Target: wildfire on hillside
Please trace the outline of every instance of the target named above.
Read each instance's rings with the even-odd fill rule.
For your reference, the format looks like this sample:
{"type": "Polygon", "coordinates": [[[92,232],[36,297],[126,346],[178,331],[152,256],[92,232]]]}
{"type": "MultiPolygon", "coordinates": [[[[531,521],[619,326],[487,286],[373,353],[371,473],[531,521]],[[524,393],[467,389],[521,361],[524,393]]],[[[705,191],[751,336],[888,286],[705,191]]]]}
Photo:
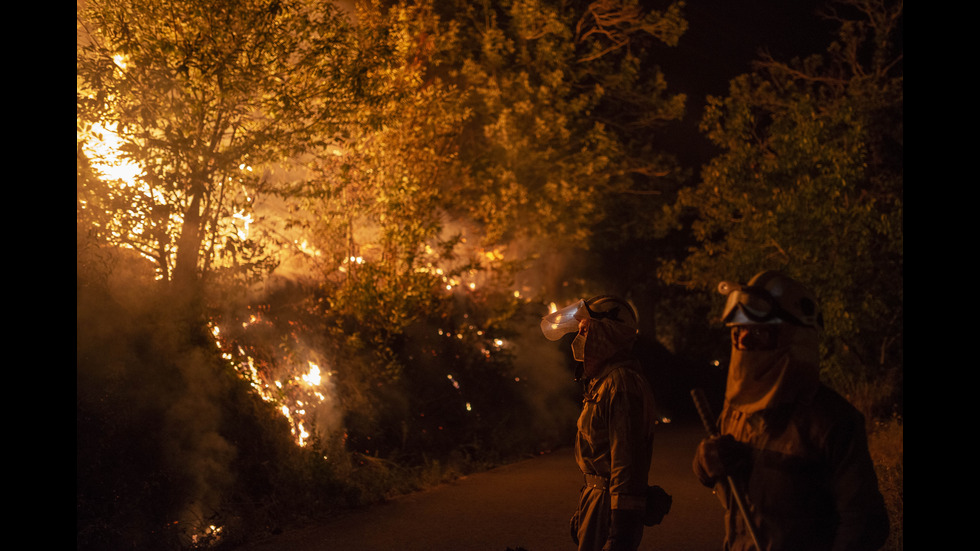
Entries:
{"type": "MultiPolygon", "coordinates": [[[[253,304],[244,317],[213,318],[208,324],[213,344],[235,374],[247,383],[254,394],[270,405],[287,420],[292,439],[298,447],[307,447],[328,428],[348,437],[340,422],[342,406],[337,397],[337,386],[343,365],[315,345],[300,345],[307,339],[298,323],[272,318],[266,307],[253,304]],[[278,340],[251,339],[251,334],[274,334],[278,340]],[[338,425],[324,428],[324,417],[338,425]],[[288,341],[292,349],[284,354],[282,344],[288,341]]],[[[113,206],[125,205],[121,210],[92,217],[100,223],[111,244],[135,250],[157,264],[173,266],[176,250],[173,242],[150,247],[153,256],[136,244],[162,240],[182,224],[179,191],[170,190],[166,195],[145,182],[142,167],[119,154],[120,140],[111,126],[97,126],[79,140],[94,171],[102,180],[96,191],[111,194],[113,206]],[[165,218],[150,214],[164,212],[165,218]]],[[[497,283],[489,283],[495,269],[506,261],[504,248],[467,249],[459,266],[425,245],[415,271],[433,282],[433,293],[443,293],[449,303],[458,305],[485,300],[484,289],[526,303],[524,289],[500,288],[497,283]]],[[[469,314],[457,311],[459,319],[451,320],[424,336],[421,350],[429,361],[447,349],[469,348],[467,357],[494,363],[510,344],[469,314]]],[[[213,218],[209,227],[212,237],[202,244],[218,257],[224,244],[249,240],[256,229],[276,216],[253,212],[255,201],[242,181],[233,177],[224,183],[244,207],[227,210],[227,216],[213,218]]],[[[471,382],[472,366],[454,364],[450,354],[443,382],[454,406],[468,419],[479,419],[481,404],[475,393],[481,391],[471,382]]],[[[326,269],[347,278],[384,260],[367,253],[347,255],[339,264],[326,269]]],[[[293,248],[284,252],[322,264],[330,256],[316,249],[312,239],[304,235],[294,235],[283,240],[293,248]]],[[[222,537],[222,526],[203,521],[188,529],[195,541],[216,541],[222,537]]],[[[102,208],[94,202],[88,203],[84,194],[79,192],[80,210],[102,208]]],[[[442,430],[445,423],[438,420],[430,427],[419,426],[420,432],[442,430]]],[[[529,378],[516,375],[508,378],[508,384],[525,385],[529,378]]],[[[248,166],[241,165],[242,175],[252,172],[248,166]]],[[[169,275],[161,269],[158,279],[169,275]]]]}

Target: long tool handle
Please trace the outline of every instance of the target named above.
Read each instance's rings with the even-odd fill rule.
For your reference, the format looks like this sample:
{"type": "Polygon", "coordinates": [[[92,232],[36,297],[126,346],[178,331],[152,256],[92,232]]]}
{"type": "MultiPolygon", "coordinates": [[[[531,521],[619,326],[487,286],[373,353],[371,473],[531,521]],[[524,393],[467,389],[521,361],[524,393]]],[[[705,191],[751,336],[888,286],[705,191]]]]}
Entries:
{"type": "MultiPolygon", "coordinates": [[[[699,388],[693,388],[691,392],[692,399],[708,435],[712,437],[719,435],[719,430],[716,423],[703,389],[699,388]]],[[[763,549],[757,536],[755,528],[748,514],[748,510],[744,501],[744,497],[736,485],[734,480],[730,475],[726,477],[729,489],[737,505],[745,523],[748,532],[757,550],[762,551],[763,549]]]]}
{"type": "Polygon", "coordinates": [[[699,388],[693,388],[691,392],[692,399],[706,431],[710,437],[718,436],[719,432],[713,415],[703,389],[699,388]]]}

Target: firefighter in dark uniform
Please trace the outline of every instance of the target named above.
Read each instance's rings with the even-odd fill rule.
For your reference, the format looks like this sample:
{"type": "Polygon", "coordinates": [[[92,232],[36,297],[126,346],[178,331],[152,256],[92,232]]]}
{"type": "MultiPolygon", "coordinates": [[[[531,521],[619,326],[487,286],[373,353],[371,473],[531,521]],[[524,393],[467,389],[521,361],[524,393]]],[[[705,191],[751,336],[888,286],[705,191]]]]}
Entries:
{"type": "Polygon", "coordinates": [[[869,551],[881,548],[889,532],[887,514],[867,445],[864,416],[845,399],[819,381],[818,340],[823,321],[816,300],[807,287],[781,273],[768,271],[757,274],[745,286],[722,281],[718,290],[728,297],[722,319],[731,329],[732,349],[723,408],[718,423],[720,435],[700,442],[692,466],[697,477],[709,488],[730,476],[743,500],[751,525],[747,525],[728,488],[719,485],[721,499],[726,506],[724,551],[758,550],[751,536],[755,535],[761,551],[869,551]]]}
{"type": "Polygon", "coordinates": [[[575,456],[585,480],[578,508],[572,519],[571,531],[580,551],[619,550],[636,550],[642,537],[647,504],[648,480],[656,420],[654,399],[648,383],[641,373],[639,363],[629,354],[637,336],[637,318],[632,306],[621,298],[605,295],[582,301],[555,312],[542,320],[542,330],[547,338],[555,341],[571,331],[578,331],[572,345],[574,359],[582,362],[580,380],[585,388],[583,408],[577,424],[575,456]]]}

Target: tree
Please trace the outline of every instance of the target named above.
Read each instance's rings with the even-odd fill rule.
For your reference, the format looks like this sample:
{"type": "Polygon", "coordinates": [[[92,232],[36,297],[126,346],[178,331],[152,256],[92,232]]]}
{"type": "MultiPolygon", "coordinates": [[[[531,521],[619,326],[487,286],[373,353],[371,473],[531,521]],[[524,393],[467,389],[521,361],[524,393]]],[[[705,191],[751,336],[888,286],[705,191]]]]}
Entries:
{"type": "Polygon", "coordinates": [[[644,10],[632,1],[552,2],[537,0],[516,0],[490,4],[455,6],[463,21],[469,22],[469,32],[462,33],[460,64],[452,77],[470,92],[465,100],[472,113],[459,153],[469,169],[461,185],[471,217],[481,223],[492,240],[541,242],[544,248],[586,248],[595,226],[603,219],[603,198],[649,187],[651,182],[635,179],[639,174],[652,176],[664,169],[636,141],[636,134],[682,114],[684,97],[667,95],[662,75],[652,67],[640,67],[651,42],[675,43],[686,27],[680,12],[683,3],[671,3],[665,12],[644,10]]]}
{"type": "Polygon", "coordinates": [[[825,375],[841,384],[902,373],[903,286],[903,204],[902,131],[903,87],[901,37],[902,1],[848,0],[836,4],[840,11],[829,13],[840,22],[840,33],[825,54],[784,62],[764,57],[751,73],[732,79],[727,98],[709,98],[701,129],[724,152],[703,167],[700,184],[681,192],[672,210],[677,220],[689,219],[696,242],[685,259],[665,266],[660,275],[666,281],[709,290],[724,278],[744,281],[762,269],[781,269],[809,284],[821,299],[826,327],[825,375]]]}
{"type": "MultiPolygon", "coordinates": [[[[305,202],[299,207],[315,236],[326,280],[344,279],[342,287],[356,285],[380,305],[376,292],[389,288],[390,300],[424,295],[422,290],[442,278],[431,278],[436,261],[451,280],[460,269],[482,276],[502,273],[499,251],[509,246],[522,250],[508,258],[521,261],[520,252],[534,254],[542,243],[584,249],[601,221],[610,196],[655,193],[673,182],[664,175],[678,172],[669,159],[656,155],[644,134],[668,119],[680,118],[684,97],[667,95],[663,76],[655,67],[642,67],[642,58],[653,40],[674,44],[685,28],[676,3],[663,12],[643,12],[636,2],[563,3],[529,0],[479,4],[418,1],[364,4],[356,13],[358,40],[380,54],[370,96],[384,99],[363,107],[356,120],[371,120],[374,124],[351,124],[344,128],[344,142],[310,150],[309,175],[300,187],[305,202]]],[[[385,320],[420,310],[416,304],[386,305],[385,320]]],[[[358,294],[343,291],[333,298],[358,294]]],[[[637,208],[628,214],[653,210],[637,208]]]]}
{"type": "Polygon", "coordinates": [[[371,53],[359,50],[351,41],[346,18],[332,3],[301,0],[245,0],[150,2],[88,0],[78,12],[77,76],[78,152],[80,166],[127,163],[133,168],[129,180],[116,179],[103,167],[101,180],[80,179],[79,206],[84,218],[109,242],[135,249],[156,263],[160,276],[186,288],[214,266],[216,255],[225,254],[236,260],[240,251],[256,245],[244,231],[255,196],[270,184],[258,174],[265,164],[290,158],[310,144],[322,142],[333,127],[349,113],[363,75],[356,70],[371,53]]]}
{"type": "MultiPolygon", "coordinates": [[[[184,326],[151,316],[170,304],[152,292],[131,295],[140,303],[148,293],[158,300],[144,306],[157,325],[135,325],[140,337],[166,325],[154,363],[126,363],[149,392],[164,378],[176,394],[208,410],[216,431],[236,449],[253,450],[249,423],[236,424],[243,397],[188,392],[203,387],[195,376],[166,379],[165,374],[185,375],[184,347],[206,359],[203,374],[240,375],[265,403],[288,416],[292,429],[311,429],[314,420],[335,430],[303,440],[308,446],[327,445],[332,453],[311,454],[317,469],[349,463],[345,485],[387,460],[440,462],[464,445],[499,457],[545,440],[532,433],[526,412],[540,411],[552,386],[518,377],[504,341],[539,315],[511,290],[522,259],[505,248],[537,237],[585,248],[604,207],[602,196],[651,192],[668,163],[653,157],[642,133],[678,115],[684,98],[667,94],[660,73],[643,67],[642,53],[651,41],[672,41],[684,29],[675,4],[665,14],[639,11],[637,2],[517,0],[481,3],[420,0],[362,2],[352,13],[339,13],[331,4],[302,0],[136,2],[92,0],[79,13],[78,76],[78,246],[96,243],[133,249],[154,261],[159,276],[179,290],[194,289],[201,274],[213,281],[237,264],[249,268],[268,258],[254,232],[259,228],[295,231],[308,255],[303,267],[309,278],[265,287],[269,294],[252,303],[260,286],[229,285],[208,312],[212,339],[197,339],[205,324],[194,318],[189,339],[184,326]],[[271,197],[280,201],[285,220],[276,227],[259,216],[257,204],[271,197]],[[331,392],[310,382],[319,361],[331,392]],[[109,170],[115,159],[132,169],[127,176],[109,170]]],[[[101,378],[81,377],[95,404],[103,391],[125,408],[131,405],[101,378]]],[[[258,463],[245,465],[259,483],[269,481],[268,470],[258,463]]],[[[91,427],[113,420],[113,411],[100,409],[91,427]]],[[[233,450],[222,448],[212,465],[223,466],[233,450]]],[[[103,294],[79,293],[99,306],[103,294]]],[[[116,339],[139,350],[142,342],[116,339]]],[[[92,370],[105,367],[96,354],[92,370]]],[[[165,442],[156,431],[145,438],[165,442]]]]}
{"type": "MultiPolygon", "coordinates": [[[[343,131],[343,142],[310,149],[305,173],[292,195],[296,213],[315,253],[317,300],[311,305],[327,324],[325,330],[350,344],[345,358],[369,350],[378,357],[357,367],[350,360],[337,379],[352,386],[345,397],[375,392],[397,385],[415,385],[432,368],[445,383],[447,365],[469,365],[469,376],[481,379],[481,387],[508,370],[493,341],[509,332],[522,303],[512,292],[516,272],[543,242],[585,248],[604,207],[602,196],[637,191],[637,177],[658,179],[649,145],[637,137],[658,123],[680,115],[683,98],[666,95],[660,72],[642,72],[640,56],[650,40],[674,40],[683,29],[675,6],[667,15],[642,12],[631,2],[577,4],[520,0],[481,4],[419,1],[363,3],[357,8],[355,35],[383,60],[374,65],[369,95],[380,100],[362,105],[343,131]],[[622,17],[596,33],[599,8],[622,10],[622,17]],[[428,342],[436,330],[459,337],[447,347],[445,337],[428,342]],[[408,373],[417,380],[400,380],[408,373]]],[[[366,399],[375,409],[402,407],[396,400],[366,399]]],[[[413,402],[433,391],[423,386],[411,394],[413,402]]],[[[466,388],[466,375],[456,375],[466,388]]]]}

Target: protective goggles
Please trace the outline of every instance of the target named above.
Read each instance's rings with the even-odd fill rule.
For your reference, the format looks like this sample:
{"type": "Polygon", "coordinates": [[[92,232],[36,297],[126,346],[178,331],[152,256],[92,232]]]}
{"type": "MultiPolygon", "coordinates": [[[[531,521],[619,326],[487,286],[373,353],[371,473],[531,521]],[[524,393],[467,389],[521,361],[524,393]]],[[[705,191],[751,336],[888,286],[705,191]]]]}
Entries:
{"type": "Polygon", "coordinates": [[[796,317],[779,307],[777,300],[765,289],[728,282],[720,282],[718,289],[720,293],[728,296],[722,315],[722,322],[728,325],[749,324],[780,323],[784,321],[802,325],[796,317]]]}

